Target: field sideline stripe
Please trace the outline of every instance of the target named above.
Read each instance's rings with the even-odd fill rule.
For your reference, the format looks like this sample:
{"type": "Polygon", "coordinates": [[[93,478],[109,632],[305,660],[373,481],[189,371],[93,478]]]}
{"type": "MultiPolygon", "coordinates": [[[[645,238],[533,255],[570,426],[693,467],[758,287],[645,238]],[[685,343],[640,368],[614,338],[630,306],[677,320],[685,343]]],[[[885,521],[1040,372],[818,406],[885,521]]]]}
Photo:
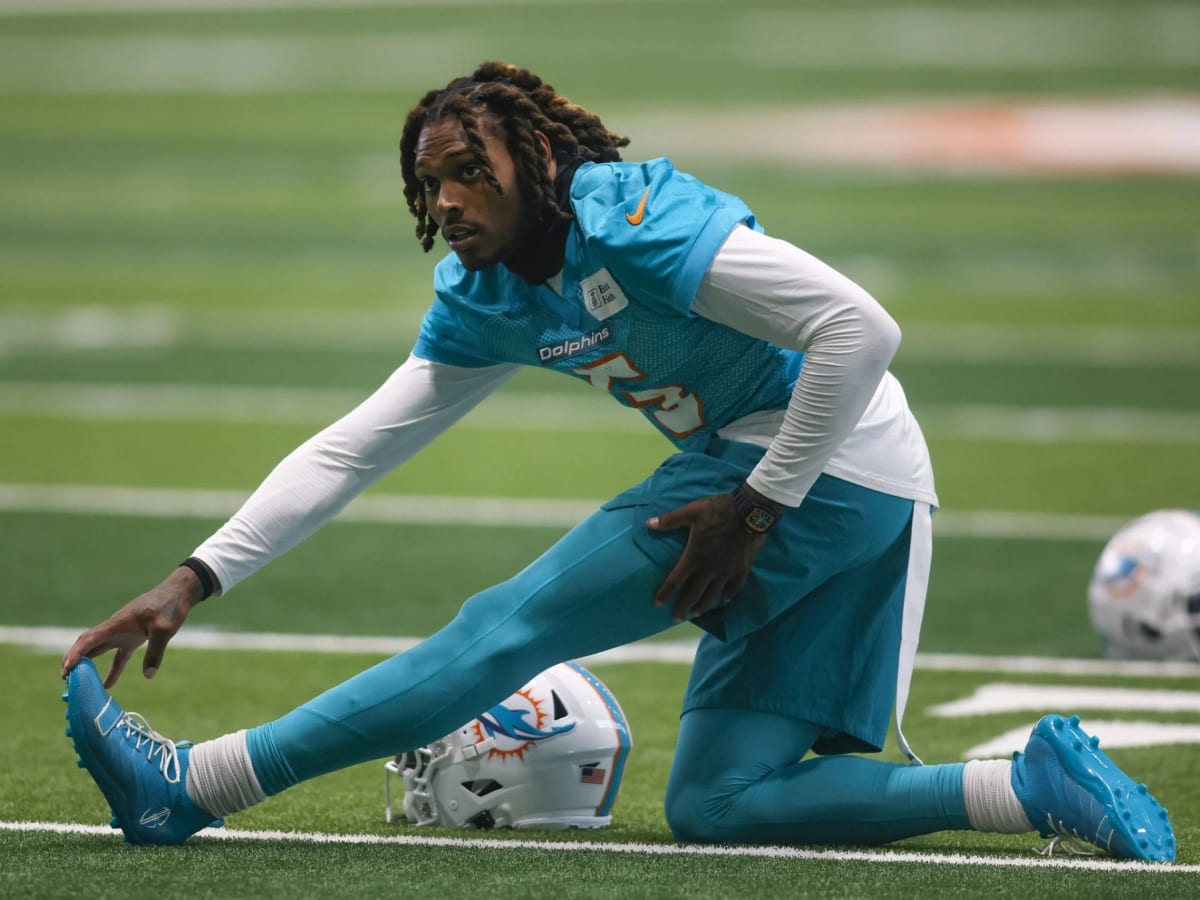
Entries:
{"type": "MultiPolygon", "coordinates": [[[[221,351],[270,348],[297,351],[395,353],[416,339],[412,329],[422,310],[339,309],[335,314],[321,309],[297,310],[285,318],[269,310],[184,310],[168,303],[106,304],[80,299],[71,305],[47,309],[34,302],[8,303],[0,311],[0,352],[128,350],[165,349],[184,347],[221,351]]],[[[1200,328],[1139,326],[1025,324],[1020,326],[973,322],[945,323],[905,323],[901,356],[909,362],[1008,365],[1039,363],[1062,365],[1197,368],[1200,364],[1200,328]]],[[[999,271],[1028,268],[1028,259],[994,256],[978,271],[959,271],[959,280],[984,281],[994,288],[999,271]]],[[[1098,251],[1093,268],[1113,265],[1114,250],[1098,251]]],[[[1151,263],[1141,260],[1127,264],[1142,271],[1151,263]]],[[[1056,271],[1049,280],[1060,282],[1066,273],[1056,271]]]]}
{"type": "MultiPolygon", "coordinates": [[[[120,486],[0,483],[0,512],[19,512],[125,516],[141,518],[224,519],[233,514],[250,494],[245,490],[176,489],[120,486]]],[[[338,521],[360,523],[570,528],[591,514],[605,501],[579,499],[475,497],[372,494],[360,497],[338,516],[338,521]]],[[[976,510],[959,512],[941,510],[934,518],[935,533],[940,537],[1090,541],[1107,541],[1130,517],[976,510]]]]}
{"type": "MultiPolygon", "coordinates": [[[[1160,864],[1104,859],[1078,859],[1014,856],[993,857],[904,851],[818,850],[797,847],[689,845],[591,841],[560,841],[437,837],[408,835],[343,834],[266,830],[207,829],[199,833],[199,837],[233,841],[281,841],[324,844],[391,845],[482,850],[522,850],[560,852],[601,852],[661,856],[742,857],[844,862],[903,863],[1060,869],[1160,874],[1200,874],[1200,864],[1160,864]]],[[[113,829],[103,826],[42,822],[0,822],[0,830],[83,835],[114,835],[113,829]]]]}
{"type": "MultiPolygon", "coordinates": [[[[1125,676],[1164,678],[1200,678],[1200,664],[1185,662],[1165,662],[954,654],[918,653],[916,660],[917,669],[939,671],[969,671],[1008,674],[1125,676]]],[[[402,652],[420,643],[421,637],[351,636],[221,631],[216,629],[192,628],[180,632],[172,641],[172,647],[195,649],[337,653],[374,653],[392,655],[402,652]]],[[[652,641],[647,640],[612,649],[581,659],[588,664],[608,664],[628,662],[691,663],[697,646],[696,640],[652,641]]],[[[44,626],[0,626],[0,643],[63,652],[74,640],[83,628],[44,626]]]]}
{"type": "MultiPolygon", "coordinates": [[[[90,16],[135,14],[259,12],[264,11],[287,12],[328,9],[399,10],[434,7],[499,5],[509,0],[54,0],[0,0],[0,16],[90,16]]],[[[520,5],[554,6],[565,5],[574,0],[520,0],[520,5]]],[[[656,3],[696,2],[694,0],[650,0],[656,3]]]]}
{"type": "MultiPolygon", "coordinates": [[[[52,416],[84,421],[152,422],[211,422],[321,426],[341,417],[365,398],[362,391],[256,386],[86,384],[32,382],[0,383],[0,415],[52,416]]],[[[925,433],[970,440],[1045,443],[1080,441],[1143,443],[1200,443],[1200,411],[1117,407],[1030,407],[972,404],[924,404],[917,409],[925,433]]],[[[650,434],[643,417],[602,397],[552,393],[501,394],[468,414],[459,427],[490,430],[586,431],[650,434]]]]}

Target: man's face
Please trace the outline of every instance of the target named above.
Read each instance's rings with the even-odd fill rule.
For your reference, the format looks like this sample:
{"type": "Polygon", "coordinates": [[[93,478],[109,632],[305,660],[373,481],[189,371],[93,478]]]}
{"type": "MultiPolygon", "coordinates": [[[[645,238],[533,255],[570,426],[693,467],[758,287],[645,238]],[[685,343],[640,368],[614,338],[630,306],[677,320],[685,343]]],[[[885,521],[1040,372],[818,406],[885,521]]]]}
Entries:
{"type": "Polygon", "coordinates": [[[423,190],[428,213],[465,268],[472,271],[488,268],[509,258],[523,239],[526,222],[514,162],[499,132],[499,127],[490,115],[480,116],[481,131],[493,172],[504,191],[502,196],[488,183],[468,144],[462,125],[456,117],[451,116],[425,126],[419,134],[415,153],[414,170],[423,190]]]}

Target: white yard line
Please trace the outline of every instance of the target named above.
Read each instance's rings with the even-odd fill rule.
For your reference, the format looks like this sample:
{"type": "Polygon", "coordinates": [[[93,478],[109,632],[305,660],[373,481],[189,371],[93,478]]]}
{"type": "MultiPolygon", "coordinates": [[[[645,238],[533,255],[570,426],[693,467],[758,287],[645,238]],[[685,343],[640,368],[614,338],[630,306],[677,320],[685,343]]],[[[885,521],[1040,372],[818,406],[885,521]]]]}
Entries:
{"type": "MultiPolygon", "coordinates": [[[[1173,746],[1190,755],[1195,752],[1195,745],[1200,743],[1200,725],[1143,721],[1115,720],[1084,717],[1080,724],[1087,734],[1099,737],[1105,749],[1173,746]]],[[[964,760],[1012,757],[1013,752],[1024,750],[1030,738],[1030,727],[1026,725],[1009,730],[997,736],[965,750],[960,758],[964,760]]],[[[1054,698],[1049,696],[1043,704],[1035,708],[1039,714],[1047,709],[1063,708],[1054,705],[1054,698]]]]}
{"type": "Polygon", "coordinates": [[[314,90],[391,91],[424,78],[445,59],[460,54],[472,59],[486,55],[487,43],[480,35],[464,32],[420,36],[403,34],[283,36],[158,34],[149,36],[59,37],[0,37],[0,94],[92,95],[97,94],[284,94],[314,90]]]}
{"type": "MultiPolygon", "coordinates": [[[[0,0],[0,16],[39,16],[114,15],[156,13],[182,13],[215,12],[221,13],[279,11],[377,9],[439,8],[457,6],[518,5],[524,6],[547,5],[564,5],[578,0],[464,0],[0,0]]],[[[643,2],[666,3],[703,2],[703,0],[643,0],[643,2]]],[[[590,4],[598,5],[605,0],[588,0],[590,4]]]]}
{"type": "MultiPolygon", "coordinates": [[[[232,515],[247,497],[248,491],[154,488],[120,486],[0,483],[0,511],[125,516],[143,518],[222,519],[232,515]]],[[[360,523],[565,528],[575,525],[598,508],[602,500],[573,499],[370,494],[360,497],[338,516],[339,521],[360,523]]],[[[976,538],[1036,540],[1105,541],[1129,521],[1128,517],[994,511],[940,512],[935,517],[934,533],[943,538],[976,538]]]]}
{"type": "MultiPolygon", "coordinates": [[[[427,524],[562,528],[571,527],[596,510],[602,501],[491,497],[461,497],[375,494],[361,497],[338,516],[338,521],[383,524],[427,524]]],[[[13,511],[129,516],[147,518],[226,518],[236,511],[248,496],[247,491],[134,488],[109,486],[0,484],[0,510],[13,511]]]]}
{"type": "MultiPolygon", "coordinates": [[[[173,647],[208,650],[272,651],[314,653],[342,653],[394,655],[412,648],[422,641],[420,637],[384,637],[235,632],[198,628],[191,628],[177,635],[172,642],[173,647]]],[[[645,662],[691,664],[698,644],[694,641],[645,641],[608,650],[580,660],[587,664],[604,664],[645,662]]],[[[71,645],[82,629],[77,628],[0,626],[0,644],[11,644],[59,653],[71,645]]]]}
{"type": "MultiPolygon", "coordinates": [[[[254,423],[323,426],[341,417],[366,397],[363,391],[263,386],[169,385],[21,382],[0,383],[0,416],[45,416],[85,421],[254,423]]],[[[927,435],[968,440],[992,440],[1041,444],[1066,442],[1176,444],[1200,444],[1200,412],[1111,407],[1033,408],[979,405],[927,404],[918,407],[920,424],[927,435]]],[[[477,430],[651,433],[641,415],[581,388],[573,393],[500,393],[467,415],[458,427],[477,430]]]]}
{"type": "MultiPolygon", "coordinates": [[[[721,128],[713,129],[713,109],[660,108],[651,112],[611,110],[609,117],[620,131],[638,136],[639,153],[649,156],[671,153],[686,167],[704,160],[969,173],[1131,174],[1200,172],[1200,99],[1186,95],[1031,101],[986,100],[950,101],[907,100],[870,104],[832,104],[721,111],[721,128]]],[[[196,34],[0,36],[0,94],[77,95],[106,94],[274,94],[333,90],[393,92],[418,80],[447,57],[480,58],[487,42],[475,33],[420,35],[383,32],[321,35],[196,34]]],[[[944,67],[953,70],[969,67],[1026,69],[1039,62],[1052,70],[1109,65],[1117,53],[1124,64],[1172,70],[1200,65],[1200,11],[1184,4],[1160,5],[1099,21],[1092,10],[939,10],[933,17],[923,8],[838,12],[752,13],[742,18],[731,40],[744,44],[745,64],[793,69],[944,67]]]]}
{"type": "MultiPolygon", "coordinates": [[[[327,844],[402,846],[480,850],[579,853],[613,853],[655,856],[687,856],[765,858],[784,860],[942,865],[1122,872],[1168,876],[1199,873],[1200,865],[1143,863],[1105,859],[1076,859],[1018,855],[994,856],[896,851],[844,850],[815,850],[796,847],[687,845],[590,841],[560,841],[494,838],[438,837],[405,834],[391,835],[224,829],[204,829],[192,840],[269,841],[327,844]]],[[[104,826],[43,822],[0,822],[0,830],[13,832],[111,836],[116,840],[117,832],[104,826]]]]}
{"type": "MultiPolygon", "coordinates": [[[[925,713],[942,718],[959,718],[1013,712],[1043,711],[1049,709],[1068,709],[1077,713],[1084,710],[1151,712],[1179,712],[1200,713],[1200,691],[1133,688],[1117,688],[1112,686],[1033,684],[996,682],[978,686],[973,694],[930,707],[925,713]]],[[[1200,736],[1200,726],[1187,726],[1196,729],[1195,735],[1200,736]]],[[[1085,728],[1089,734],[1099,733],[1097,729],[1085,728]]],[[[1193,666],[1194,670],[1200,672],[1200,666],[1193,666]]]]}
{"type": "MultiPolygon", "coordinates": [[[[1142,677],[1160,679],[1195,679],[1200,677],[1200,663],[1168,662],[918,653],[915,666],[920,670],[993,673],[1015,675],[1074,675],[1112,677],[1142,677]]],[[[385,637],[226,631],[190,626],[172,639],[172,647],[211,650],[274,651],[316,653],[352,653],[392,655],[406,651],[420,642],[423,638],[401,636],[385,637]]],[[[582,661],[589,664],[641,663],[645,662],[691,664],[698,642],[689,640],[665,641],[644,640],[586,657],[582,661]]],[[[57,653],[65,651],[82,631],[82,627],[22,626],[0,626],[0,644],[16,645],[57,653]]]]}
{"type": "Polygon", "coordinates": [[[1041,5],[1026,1],[1015,3],[908,5],[876,4],[794,8],[750,9],[738,19],[730,37],[744,65],[778,70],[903,68],[911,66],[937,70],[1059,71],[1097,67],[1145,67],[1167,69],[1187,67],[1200,61],[1200,13],[1195,6],[1177,2],[1140,2],[1136,8],[1111,6],[1101,15],[1088,3],[1041,5]]]}
{"type": "MultiPolygon", "coordinates": [[[[1200,368],[1200,329],[1146,327],[1134,325],[1059,325],[979,323],[904,323],[900,358],[907,361],[1006,364],[1040,363],[1116,367],[1134,366],[1200,368]]],[[[1012,267],[1026,274],[1037,262],[997,258],[974,270],[962,269],[963,279],[981,284],[987,282],[1004,290],[1014,290],[1012,267]]],[[[1130,267],[1123,276],[1124,289],[1135,292],[1141,278],[1130,267]]],[[[1113,267],[1114,260],[1092,259],[1097,269],[1113,267]]],[[[1064,267],[1061,276],[1070,279],[1065,270],[1073,264],[1060,258],[1053,264],[1064,267]]],[[[1046,280],[1062,285],[1059,275],[1044,270],[1046,280]]]]}
{"type": "Polygon", "coordinates": [[[1070,408],[1032,408],[976,405],[943,405],[926,404],[917,406],[918,420],[927,435],[962,439],[1046,444],[1076,442],[1106,443],[1191,444],[1200,443],[1200,412],[1102,407],[1070,408]]]}
{"type": "MultiPolygon", "coordinates": [[[[0,383],[0,415],[43,415],[93,421],[178,421],[241,422],[322,426],[338,419],[367,397],[367,391],[260,386],[165,385],[11,382],[0,383]]],[[[489,430],[583,431],[652,433],[642,415],[578,384],[572,394],[502,393],[493,397],[472,412],[456,427],[489,430]]],[[[1200,415],[1196,434],[1200,437],[1200,415]]]]}
{"type": "Polygon", "coordinates": [[[1200,171],[1200,98],[1184,96],[1176,98],[1099,99],[1092,101],[1047,100],[1016,103],[1001,100],[941,101],[906,101],[720,112],[721,128],[713,129],[713,113],[674,109],[611,118],[623,133],[636,135],[639,153],[672,155],[683,167],[732,160],[753,164],[824,166],[840,168],[970,174],[1032,174],[1071,175],[1194,174],[1200,171]]]}
{"type": "Polygon", "coordinates": [[[937,671],[976,672],[990,672],[1006,674],[1108,676],[1194,679],[1200,677],[1200,664],[1188,662],[1167,662],[1033,657],[1029,656],[988,656],[961,654],[934,654],[926,653],[917,655],[918,668],[937,671]]]}
{"type": "MultiPolygon", "coordinates": [[[[145,350],[184,347],[220,350],[280,349],[325,352],[355,352],[369,350],[394,353],[399,365],[411,345],[422,310],[290,309],[286,315],[266,310],[184,310],[168,304],[145,303],[120,306],[80,303],[48,310],[33,303],[6,302],[0,310],[0,354],[51,351],[145,350]]],[[[1011,325],[977,322],[937,324],[905,322],[901,358],[908,361],[1006,365],[1037,363],[1115,367],[1142,367],[1200,369],[1200,328],[1091,325],[1011,325]]],[[[973,275],[963,271],[963,278],[1006,288],[1005,278],[1028,271],[1031,261],[996,258],[973,275]]],[[[1081,267],[1091,271],[1112,268],[1113,260],[1108,256],[1056,263],[1063,267],[1050,278],[1059,285],[1081,267]]],[[[1136,273],[1126,273],[1125,288],[1133,292],[1146,282],[1136,273]]],[[[873,277],[868,272],[863,281],[892,278],[891,273],[873,277]]],[[[868,269],[879,265],[873,259],[861,263],[868,269]]]]}

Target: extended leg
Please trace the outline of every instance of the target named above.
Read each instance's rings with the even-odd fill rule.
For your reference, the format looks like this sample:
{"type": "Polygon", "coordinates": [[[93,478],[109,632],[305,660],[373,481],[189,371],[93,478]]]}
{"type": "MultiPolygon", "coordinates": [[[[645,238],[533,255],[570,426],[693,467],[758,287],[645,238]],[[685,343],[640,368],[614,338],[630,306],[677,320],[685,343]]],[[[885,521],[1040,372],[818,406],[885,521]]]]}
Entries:
{"type": "Polygon", "coordinates": [[[84,660],[70,672],[67,692],[69,729],[79,755],[113,808],[114,821],[134,843],[178,843],[221,816],[247,808],[301,780],[432,742],[512,693],[530,678],[556,662],[597,652],[668,628],[673,624],[670,607],[654,607],[651,596],[666,572],[633,545],[631,530],[644,527],[644,509],[626,508],[595,513],[516,577],[469,600],[450,624],[416,648],[370,668],[271,723],[191,746],[176,743],[151,730],[142,718],[126,712],[105,692],[92,661],[84,660]]]}
{"type": "Polygon", "coordinates": [[[611,648],[673,626],[669,608],[652,606],[651,596],[665,573],[632,545],[631,529],[644,526],[644,514],[639,508],[598,512],[574,529],[549,551],[509,581],[486,590],[469,600],[451,623],[417,647],[374,666],[271,723],[249,731],[247,741],[256,774],[267,795],[320,774],[430,743],[510,694],[530,678],[554,663],[611,648]]]}

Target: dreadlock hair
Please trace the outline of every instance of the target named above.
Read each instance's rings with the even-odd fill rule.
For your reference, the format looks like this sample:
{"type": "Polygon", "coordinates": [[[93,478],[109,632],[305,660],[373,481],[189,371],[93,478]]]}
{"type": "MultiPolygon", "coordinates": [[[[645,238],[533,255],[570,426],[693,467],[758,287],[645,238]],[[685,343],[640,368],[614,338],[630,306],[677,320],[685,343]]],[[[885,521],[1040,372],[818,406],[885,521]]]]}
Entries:
{"type": "Polygon", "coordinates": [[[499,193],[504,193],[493,171],[480,130],[480,115],[491,114],[502,126],[508,150],[514,158],[519,186],[533,204],[535,224],[559,221],[572,217],[556,203],[554,188],[533,132],[542,131],[550,141],[552,158],[563,154],[598,162],[621,161],[619,149],[629,144],[629,139],[609,131],[597,115],[557,94],[554,88],[529,71],[500,61],[482,63],[471,76],[456,78],[444,88],[427,92],[407,115],[400,143],[401,168],[407,205],[417,222],[415,233],[425,251],[432,249],[439,228],[429,215],[424,192],[415,174],[416,145],[422,128],[450,116],[458,119],[486,182],[499,193]]]}

